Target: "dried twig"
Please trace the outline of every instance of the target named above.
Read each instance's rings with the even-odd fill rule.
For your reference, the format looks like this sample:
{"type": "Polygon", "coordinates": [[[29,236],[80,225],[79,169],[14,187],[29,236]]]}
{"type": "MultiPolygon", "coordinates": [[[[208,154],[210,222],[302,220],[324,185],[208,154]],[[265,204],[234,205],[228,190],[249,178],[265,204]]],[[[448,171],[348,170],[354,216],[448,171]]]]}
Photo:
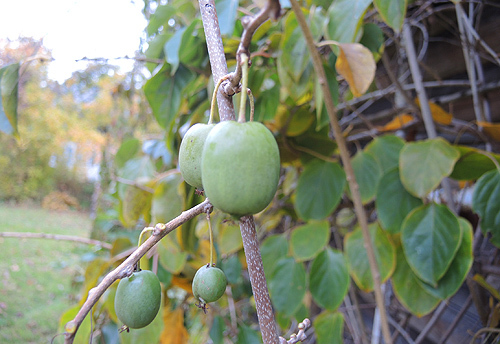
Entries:
{"type": "Polygon", "coordinates": [[[44,233],[20,232],[0,232],[0,237],[27,238],[35,238],[48,239],[62,241],[68,241],[80,243],[90,245],[96,245],[101,247],[107,250],[111,250],[112,246],[111,244],[97,240],[87,238],[65,235],[52,234],[44,233]]]}

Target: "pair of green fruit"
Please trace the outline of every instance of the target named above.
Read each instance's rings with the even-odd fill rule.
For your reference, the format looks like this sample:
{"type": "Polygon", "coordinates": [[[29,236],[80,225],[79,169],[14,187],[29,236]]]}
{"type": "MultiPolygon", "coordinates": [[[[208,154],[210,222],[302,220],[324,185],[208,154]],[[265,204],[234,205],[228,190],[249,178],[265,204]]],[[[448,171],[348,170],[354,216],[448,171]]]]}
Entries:
{"type": "Polygon", "coordinates": [[[179,168],[184,179],[187,183],[205,192],[214,207],[232,215],[239,217],[258,213],[268,206],[276,192],[279,178],[280,168],[279,150],[275,139],[271,132],[262,124],[258,122],[247,122],[225,121],[217,124],[196,124],[187,131],[181,143],[179,154],[179,168]]]}
{"type": "MultiPolygon", "coordinates": [[[[135,272],[130,276],[120,280],[117,289],[114,302],[115,310],[117,316],[120,321],[129,328],[136,329],[142,328],[150,324],[155,318],[160,308],[161,300],[161,286],[157,275],[148,270],[135,272]]],[[[193,281],[193,293],[195,297],[203,306],[207,303],[216,301],[224,294],[227,283],[226,277],[223,271],[215,267],[204,265],[196,272],[193,281]]]]}

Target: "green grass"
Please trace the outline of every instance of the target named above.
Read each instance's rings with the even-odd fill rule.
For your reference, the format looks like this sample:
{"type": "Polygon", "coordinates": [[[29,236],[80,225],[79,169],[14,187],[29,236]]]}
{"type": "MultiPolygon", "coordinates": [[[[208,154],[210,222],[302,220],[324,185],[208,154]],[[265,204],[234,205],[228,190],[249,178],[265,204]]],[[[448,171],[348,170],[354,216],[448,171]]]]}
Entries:
{"type": "MultiPolygon", "coordinates": [[[[60,316],[69,308],[78,302],[79,290],[72,285],[73,277],[81,273],[80,254],[92,251],[92,247],[72,242],[41,239],[0,238],[0,343],[6,344],[15,343],[50,343],[51,339],[57,332],[60,316]]],[[[89,237],[91,222],[86,214],[74,212],[53,212],[34,207],[17,207],[0,204],[0,232],[38,232],[89,237]]]]}

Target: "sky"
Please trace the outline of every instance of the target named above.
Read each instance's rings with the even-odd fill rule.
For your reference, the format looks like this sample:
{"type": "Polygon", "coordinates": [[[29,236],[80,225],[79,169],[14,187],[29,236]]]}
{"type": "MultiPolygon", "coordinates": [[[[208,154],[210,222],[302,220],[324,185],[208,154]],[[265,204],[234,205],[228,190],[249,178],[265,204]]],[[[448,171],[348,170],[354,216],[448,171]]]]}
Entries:
{"type": "MultiPolygon", "coordinates": [[[[115,58],[134,55],[139,46],[143,31],[147,23],[141,11],[143,4],[143,0],[23,0],[21,1],[1,1],[0,8],[0,38],[8,38],[14,40],[20,36],[33,37],[38,39],[43,38],[44,46],[51,50],[54,60],[48,67],[49,78],[61,83],[71,76],[72,72],[85,68],[87,62],[74,62],[85,57],[90,58],[115,58]]],[[[117,59],[108,62],[120,66],[120,72],[127,72],[132,66],[133,62],[129,60],[117,59]]]]}

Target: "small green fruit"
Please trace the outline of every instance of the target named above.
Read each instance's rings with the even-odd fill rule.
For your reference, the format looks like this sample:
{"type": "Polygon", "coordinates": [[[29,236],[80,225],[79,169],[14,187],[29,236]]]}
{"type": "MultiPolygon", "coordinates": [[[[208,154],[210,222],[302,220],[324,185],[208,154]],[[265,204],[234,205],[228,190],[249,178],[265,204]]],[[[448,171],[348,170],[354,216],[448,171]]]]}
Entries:
{"type": "Polygon", "coordinates": [[[203,303],[207,303],[216,301],[221,298],[225,291],[227,284],[227,280],[224,272],[220,269],[216,267],[211,267],[207,265],[203,265],[195,274],[193,281],[192,286],[193,293],[196,299],[203,303]]]}
{"type": "Polygon", "coordinates": [[[257,213],[263,210],[271,201],[276,193],[280,171],[280,163],[279,150],[275,139],[271,132],[262,124],[258,122],[251,122],[241,123],[233,121],[226,121],[218,124],[211,130],[206,139],[202,155],[202,179],[205,193],[215,207],[230,214],[238,217],[257,213]]]}
{"type": "Polygon", "coordinates": [[[203,148],[207,135],[216,124],[208,124],[198,123],[189,128],[189,129],[184,136],[181,142],[179,153],[179,169],[185,181],[198,189],[202,190],[203,188],[201,173],[201,157],[203,148]]]}
{"type": "Polygon", "coordinates": [[[131,276],[120,280],[116,292],[114,305],[116,314],[119,320],[130,328],[136,329],[144,327],[151,323],[154,319],[159,311],[161,300],[161,287],[158,277],[151,271],[147,270],[143,270],[138,272],[134,272],[131,276]]]}

